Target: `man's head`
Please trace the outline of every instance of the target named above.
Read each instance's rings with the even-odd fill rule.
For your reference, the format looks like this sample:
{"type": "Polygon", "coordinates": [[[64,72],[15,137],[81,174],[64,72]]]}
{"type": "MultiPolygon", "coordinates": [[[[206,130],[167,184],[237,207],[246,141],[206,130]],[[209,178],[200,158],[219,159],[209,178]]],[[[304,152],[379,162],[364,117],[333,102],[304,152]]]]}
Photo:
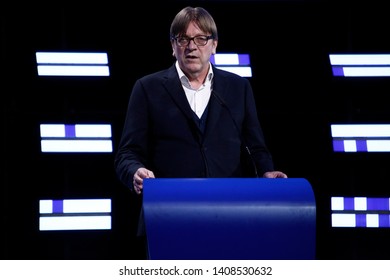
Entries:
{"type": "Polygon", "coordinates": [[[171,25],[170,32],[170,37],[173,53],[179,63],[180,67],[186,75],[195,77],[199,75],[206,74],[208,70],[210,58],[212,54],[215,54],[218,42],[218,34],[216,25],[213,18],[204,8],[198,7],[184,7],[175,17],[171,25]]]}

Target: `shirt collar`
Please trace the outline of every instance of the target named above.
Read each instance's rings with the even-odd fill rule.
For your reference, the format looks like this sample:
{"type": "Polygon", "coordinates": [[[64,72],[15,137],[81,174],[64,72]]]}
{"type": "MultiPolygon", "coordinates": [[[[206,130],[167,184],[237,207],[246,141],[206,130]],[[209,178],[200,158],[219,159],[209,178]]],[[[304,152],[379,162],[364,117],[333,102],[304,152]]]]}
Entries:
{"type": "MultiPolygon", "coordinates": [[[[179,66],[178,60],[177,62],[176,60],[175,66],[177,70],[179,77],[181,81],[182,85],[188,88],[191,88],[189,80],[179,66]]],[[[206,85],[212,82],[213,76],[213,69],[211,63],[209,62],[210,65],[208,73],[206,77],[205,84],[206,85]]]]}

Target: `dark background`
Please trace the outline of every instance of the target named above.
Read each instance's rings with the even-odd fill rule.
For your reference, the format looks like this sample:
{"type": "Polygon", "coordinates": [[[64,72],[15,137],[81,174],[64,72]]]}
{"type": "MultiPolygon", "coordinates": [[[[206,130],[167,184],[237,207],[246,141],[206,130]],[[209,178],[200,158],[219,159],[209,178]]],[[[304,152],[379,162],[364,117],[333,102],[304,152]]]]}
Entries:
{"type": "Polygon", "coordinates": [[[0,208],[1,212],[0,255],[1,259],[137,259],[142,257],[143,246],[135,239],[135,225],[137,204],[115,176],[113,165],[114,154],[44,154],[40,152],[39,123],[112,123],[114,152],[119,141],[130,91],[135,80],[144,75],[170,66],[173,62],[169,38],[170,23],[177,12],[186,5],[203,6],[213,15],[219,30],[218,53],[233,52],[250,54],[253,76],[249,78],[254,89],[260,120],[277,168],[292,177],[309,179],[315,193],[317,205],[317,259],[390,259],[389,228],[331,228],[330,197],[335,196],[367,196],[390,197],[388,189],[389,153],[334,153],[332,149],[330,123],[389,123],[388,88],[390,82],[389,78],[351,78],[333,77],[328,57],[330,53],[390,53],[388,11],[383,3],[372,1],[143,1],[139,3],[110,3],[83,5],[66,1],[61,4],[3,5],[0,10],[1,70],[1,189],[0,208]],[[112,197],[112,231],[83,231],[39,232],[38,222],[39,214],[38,203],[40,199],[112,197]],[[36,51],[108,52],[111,77],[37,77],[35,55],[36,51]]]}

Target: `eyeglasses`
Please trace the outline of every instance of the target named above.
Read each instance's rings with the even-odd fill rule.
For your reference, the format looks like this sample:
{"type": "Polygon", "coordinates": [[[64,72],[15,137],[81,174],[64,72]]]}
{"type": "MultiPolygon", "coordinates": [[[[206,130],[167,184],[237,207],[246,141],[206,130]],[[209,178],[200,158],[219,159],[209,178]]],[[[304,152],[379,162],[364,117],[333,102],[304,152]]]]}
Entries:
{"type": "Polygon", "coordinates": [[[176,44],[177,42],[178,46],[183,47],[187,46],[190,42],[192,40],[194,41],[195,45],[200,46],[205,46],[208,42],[209,39],[213,39],[213,36],[200,35],[198,36],[192,37],[182,36],[172,37],[173,40],[176,40],[176,44]]]}

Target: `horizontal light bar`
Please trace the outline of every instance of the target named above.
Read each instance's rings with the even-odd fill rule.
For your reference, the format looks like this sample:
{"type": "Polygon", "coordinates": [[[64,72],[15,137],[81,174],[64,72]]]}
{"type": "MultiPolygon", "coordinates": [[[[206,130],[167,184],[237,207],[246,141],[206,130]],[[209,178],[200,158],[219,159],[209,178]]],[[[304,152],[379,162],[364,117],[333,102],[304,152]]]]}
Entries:
{"type": "Polygon", "coordinates": [[[330,62],[332,66],[333,76],[355,77],[386,77],[390,76],[390,54],[330,54],[329,56],[330,62]]]}
{"type": "Polygon", "coordinates": [[[39,200],[39,207],[40,216],[39,221],[39,228],[41,231],[54,230],[101,230],[111,229],[111,199],[64,199],[62,200],[39,200]]]}
{"type": "Polygon", "coordinates": [[[42,231],[72,230],[111,230],[111,216],[105,215],[107,216],[69,216],[47,217],[39,217],[39,230],[42,231]]]}
{"type": "Polygon", "coordinates": [[[331,127],[331,132],[333,139],[333,150],[336,152],[390,152],[390,125],[386,124],[355,124],[341,125],[332,124],[331,127]]]}
{"type": "Polygon", "coordinates": [[[355,77],[386,77],[390,76],[390,67],[333,67],[332,70],[333,70],[333,74],[334,76],[355,77]]]}
{"type": "Polygon", "coordinates": [[[358,211],[390,211],[390,198],[378,198],[356,197],[331,197],[331,210],[334,211],[336,210],[341,211],[347,210],[358,211]]]}
{"type": "Polygon", "coordinates": [[[107,124],[40,124],[40,131],[41,137],[69,138],[95,137],[99,138],[100,137],[104,138],[105,137],[111,137],[111,125],[107,124]]]}
{"type": "Polygon", "coordinates": [[[65,199],[63,200],[40,200],[39,204],[39,208],[40,214],[63,213],[111,213],[111,199],[65,199]]]}
{"type": "Polygon", "coordinates": [[[235,67],[229,66],[231,67],[226,66],[226,67],[217,66],[217,68],[230,72],[234,73],[243,77],[252,77],[252,72],[251,67],[235,67]]]}
{"type": "Polygon", "coordinates": [[[390,214],[355,214],[333,213],[332,216],[332,227],[360,227],[383,228],[390,228],[390,214]]]}
{"type": "Polygon", "coordinates": [[[69,52],[37,52],[36,55],[38,76],[109,76],[110,74],[108,64],[108,58],[107,53],[91,53],[69,52]]]}
{"type": "Polygon", "coordinates": [[[329,55],[330,61],[332,66],[341,65],[345,66],[346,65],[390,65],[390,54],[331,54],[329,55]]]}
{"type": "Polygon", "coordinates": [[[89,153],[93,153],[106,152],[110,153],[113,151],[112,144],[112,140],[41,140],[41,152],[49,152],[72,153],[74,152],[81,153],[85,152],[89,153]]]}
{"type": "Polygon", "coordinates": [[[390,140],[365,140],[361,139],[363,140],[333,140],[333,148],[334,152],[390,152],[390,140]]]}
{"type": "Polygon", "coordinates": [[[73,52],[36,52],[36,59],[38,64],[108,64],[108,60],[107,53],[95,53],[73,52]]]}
{"type": "Polygon", "coordinates": [[[211,56],[210,61],[213,64],[218,68],[226,71],[234,73],[243,77],[252,77],[252,70],[250,65],[250,61],[249,54],[226,53],[219,53],[211,56]]]}
{"type": "Polygon", "coordinates": [[[390,137],[390,124],[336,124],[332,124],[331,129],[332,137],[343,137],[347,138],[362,137],[390,137]]]}
{"type": "Polygon", "coordinates": [[[111,125],[105,124],[101,125],[95,124],[77,124],[73,125],[67,124],[40,124],[41,142],[41,152],[59,152],[63,153],[70,152],[68,153],[78,152],[107,152],[111,153],[113,149],[111,137],[111,125]]]}
{"type": "Polygon", "coordinates": [[[226,53],[219,53],[211,56],[210,60],[213,64],[221,66],[222,65],[237,65],[246,66],[250,65],[250,63],[249,54],[226,53]]]}
{"type": "Polygon", "coordinates": [[[39,76],[109,76],[109,70],[108,66],[71,66],[64,66],[44,65],[38,65],[37,67],[39,76]]]}

